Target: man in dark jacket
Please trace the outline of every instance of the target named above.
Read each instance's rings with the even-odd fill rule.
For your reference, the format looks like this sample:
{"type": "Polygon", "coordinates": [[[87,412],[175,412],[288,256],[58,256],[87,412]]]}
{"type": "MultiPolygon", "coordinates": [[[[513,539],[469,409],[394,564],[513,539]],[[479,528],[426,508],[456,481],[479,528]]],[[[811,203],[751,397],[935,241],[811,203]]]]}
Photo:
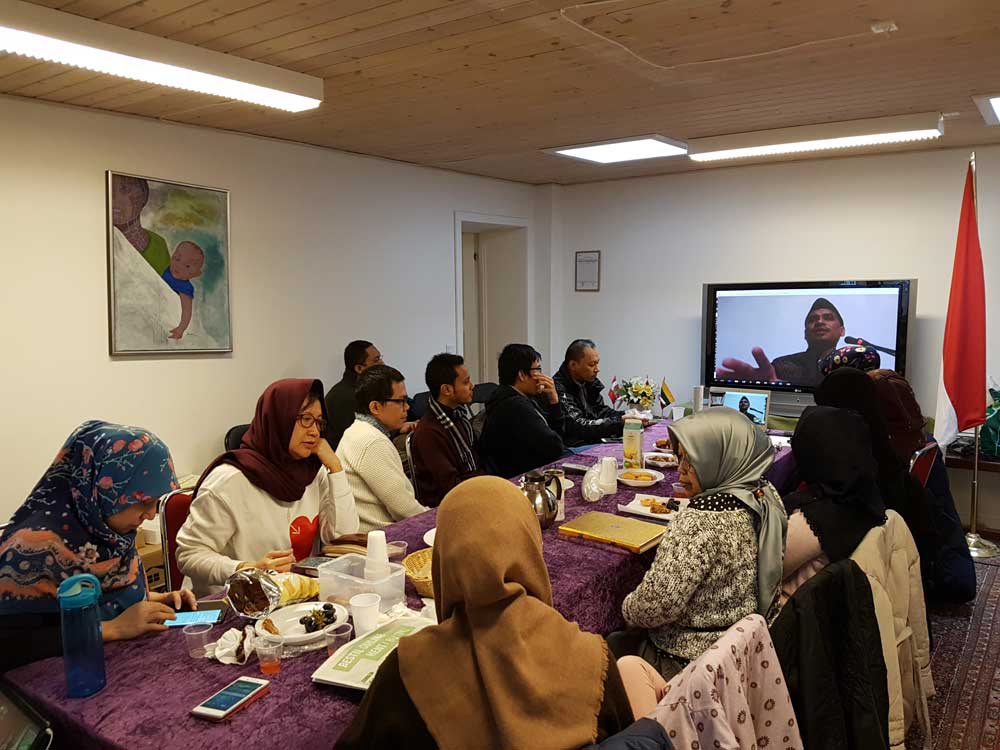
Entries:
{"type": "Polygon", "coordinates": [[[553,381],[565,414],[564,431],[564,442],[570,447],[599,442],[600,438],[621,436],[623,431],[623,414],[605,404],[602,394],[604,386],[598,378],[600,357],[594,342],[588,339],[577,339],[570,344],[566,351],[564,362],[554,376],[553,381]]]}
{"type": "Polygon", "coordinates": [[[411,439],[414,479],[419,503],[429,507],[436,507],[450,490],[464,480],[482,473],[474,446],[474,438],[468,407],[473,397],[473,385],[463,358],[457,354],[443,353],[433,357],[425,369],[425,379],[429,392],[428,409],[419,421],[411,439]]]}
{"type": "Polygon", "coordinates": [[[541,367],[541,356],[533,347],[523,344],[508,344],[498,358],[498,374],[500,385],[486,403],[486,417],[480,443],[480,453],[489,470],[500,476],[511,477],[551,462],[560,457],[565,451],[561,436],[564,424],[564,416],[558,393],[552,379],[544,374],[541,367]]]}
{"type": "Polygon", "coordinates": [[[325,437],[335,451],[345,430],[355,421],[355,389],[358,377],[365,369],[378,364],[384,364],[381,353],[370,341],[356,340],[348,344],[344,352],[345,368],[343,378],[326,393],[325,400],[326,410],[329,422],[325,437]]]}

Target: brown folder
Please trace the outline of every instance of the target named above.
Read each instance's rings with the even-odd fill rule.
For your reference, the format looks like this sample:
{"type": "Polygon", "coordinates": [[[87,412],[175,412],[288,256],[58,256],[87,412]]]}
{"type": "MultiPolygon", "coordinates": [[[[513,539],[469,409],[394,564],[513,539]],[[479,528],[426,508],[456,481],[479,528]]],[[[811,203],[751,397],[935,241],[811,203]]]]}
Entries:
{"type": "Polygon", "coordinates": [[[635,553],[642,553],[655,546],[660,542],[665,530],[662,525],[597,511],[593,511],[584,514],[573,520],[558,527],[558,533],[573,537],[579,537],[614,545],[635,553]]]}

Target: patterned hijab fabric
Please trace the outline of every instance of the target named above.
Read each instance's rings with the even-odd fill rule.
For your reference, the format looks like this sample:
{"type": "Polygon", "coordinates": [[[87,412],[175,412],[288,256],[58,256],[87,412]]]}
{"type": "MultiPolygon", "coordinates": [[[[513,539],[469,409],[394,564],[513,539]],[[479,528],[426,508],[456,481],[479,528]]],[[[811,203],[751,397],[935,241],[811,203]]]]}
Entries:
{"type": "Polygon", "coordinates": [[[287,451],[302,404],[310,393],[316,396],[321,405],[323,419],[328,420],[323,395],[323,386],[320,380],[298,379],[283,379],[268,385],[258,401],[253,421],[242,439],[241,448],[221,454],[205,469],[194,491],[194,497],[210,472],[220,464],[229,464],[239,469],[250,482],[277,500],[290,503],[301,499],[306,489],[314,480],[322,463],[314,454],[304,459],[296,459],[287,451]]]}
{"type": "Polygon", "coordinates": [[[820,360],[819,367],[823,375],[828,375],[836,369],[843,367],[849,367],[866,372],[877,370],[881,365],[880,355],[873,347],[865,345],[847,346],[837,349],[820,360]]]}
{"type": "Polygon", "coordinates": [[[522,493],[508,481],[495,477],[478,477],[463,482],[447,494],[439,508],[432,562],[434,597],[439,624],[399,641],[400,678],[440,750],[493,750],[536,747],[573,748],[595,741],[609,658],[603,637],[584,632],[553,609],[550,580],[542,555],[542,538],[538,521],[522,493]]]}
{"type": "Polygon", "coordinates": [[[671,443],[682,445],[702,487],[699,497],[725,493],[734,496],[756,515],[758,534],[758,570],[757,581],[758,613],[766,614],[778,593],[782,576],[787,517],[782,501],[776,490],[764,477],[773,462],[774,449],[765,431],[754,426],[741,412],[725,407],[714,407],[687,417],[670,425],[671,443]]]}
{"type": "Polygon", "coordinates": [[[135,532],[120,535],[107,524],[107,518],[133,505],[157,498],[178,487],[167,445],[144,429],[88,420],[70,435],[50,466],[21,507],[15,513],[0,543],[0,614],[59,611],[55,594],[62,580],[79,573],[92,573],[102,582],[101,618],[112,619],[146,596],[146,591],[142,568],[135,545],[135,532]]]}
{"type": "Polygon", "coordinates": [[[877,369],[867,374],[874,383],[883,408],[889,434],[890,445],[900,460],[907,465],[916,451],[924,447],[927,440],[923,430],[925,422],[920,406],[910,385],[904,377],[893,370],[877,369]]]}
{"type": "Polygon", "coordinates": [[[700,657],[669,681],[664,697],[649,716],[664,727],[676,750],[724,748],[762,748],[786,750],[802,750],[803,744],[787,686],[766,623],[760,615],[751,615],[737,622],[700,657]]]}

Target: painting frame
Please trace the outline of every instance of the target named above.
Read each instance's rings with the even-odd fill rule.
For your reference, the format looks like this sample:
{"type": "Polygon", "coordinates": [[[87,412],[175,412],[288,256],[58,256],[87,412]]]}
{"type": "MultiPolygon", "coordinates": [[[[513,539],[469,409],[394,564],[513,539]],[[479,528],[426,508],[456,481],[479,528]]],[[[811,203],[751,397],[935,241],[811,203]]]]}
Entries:
{"type": "MultiPolygon", "coordinates": [[[[108,349],[110,357],[121,358],[160,356],[208,355],[231,354],[233,349],[231,275],[231,215],[230,192],[222,188],[109,169],[105,173],[108,321],[108,349]],[[117,315],[119,282],[123,275],[121,268],[116,275],[115,249],[117,236],[123,237],[114,222],[113,187],[115,177],[144,181],[147,185],[147,197],[152,190],[148,186],[152,183],[181,191],[193,191],[213,195],[220,204],[224,215],[219,222],[219,229],[225,233],[220,241],[222,266],[220,279],[224,289],[223,301],[224,315],[221,320],[225,328],[225,342],[215,346],[198,345],[188,346],[171,345],[165,335],[163,344],[144,346],[123,346],[120,335],[120,320],[117,315]]],[[[139,217],[145,209],[141,208],[137,216],[141,228],[146,229],[139,217]]],[[[206,262],[205,255],[202,251],[202,265],[206,262]]]]}
{"type": "Polygon", "coordinates": [[[601,250],[591,250],[587,251],[575,251],[575,292],[599,292],[601,287],[601,250]],[[596,262],[596,279],[593,278],[592,267],[596,262]]]}

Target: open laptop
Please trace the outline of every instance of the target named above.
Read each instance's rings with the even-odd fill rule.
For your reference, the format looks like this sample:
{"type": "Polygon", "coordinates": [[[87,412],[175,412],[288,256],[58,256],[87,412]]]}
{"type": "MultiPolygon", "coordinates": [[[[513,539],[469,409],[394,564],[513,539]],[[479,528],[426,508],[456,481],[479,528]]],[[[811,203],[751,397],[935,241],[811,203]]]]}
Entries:
{"type": "Polygon", "coordinates": [[[9,686],[0,682],[0,750],[47,750],[51,745],[53,737],[49,722],[44,719],[33,709],[9,686]]]}
{"type": "Polygon", "coordinates": [[[754,424],[766,426],[770,405],[771,391],[766,391],[732,387],[728,388],[720,387],[711,387],[709,395],[709,403],[710,407],[725,406],[744,413],[754,424]]]}

